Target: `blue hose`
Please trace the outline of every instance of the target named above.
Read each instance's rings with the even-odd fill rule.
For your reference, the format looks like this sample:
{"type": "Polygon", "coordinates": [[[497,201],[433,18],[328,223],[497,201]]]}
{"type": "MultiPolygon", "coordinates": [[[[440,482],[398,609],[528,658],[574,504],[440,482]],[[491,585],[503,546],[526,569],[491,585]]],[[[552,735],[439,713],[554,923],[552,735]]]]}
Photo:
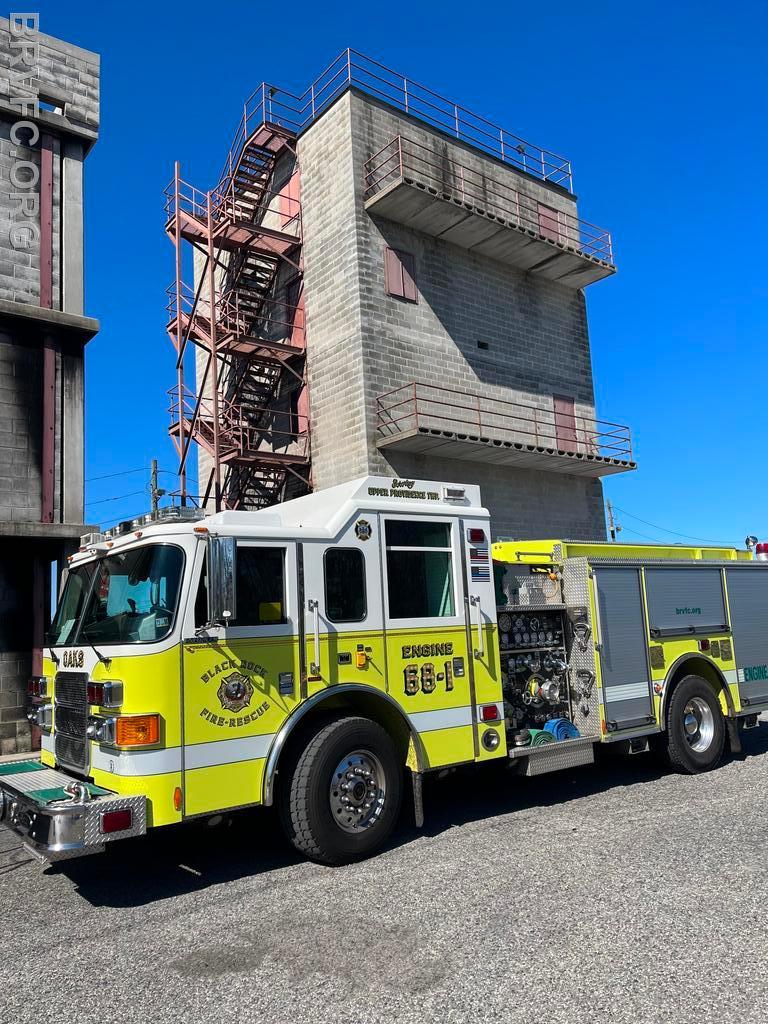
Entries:
{"type": "Polygon", "coordinates": [[[544,726],[545,731],[551,733],[557,741],[579,738],[580,734],[577,728],[569,721],[563,718],[548,720],[544,726]]]}

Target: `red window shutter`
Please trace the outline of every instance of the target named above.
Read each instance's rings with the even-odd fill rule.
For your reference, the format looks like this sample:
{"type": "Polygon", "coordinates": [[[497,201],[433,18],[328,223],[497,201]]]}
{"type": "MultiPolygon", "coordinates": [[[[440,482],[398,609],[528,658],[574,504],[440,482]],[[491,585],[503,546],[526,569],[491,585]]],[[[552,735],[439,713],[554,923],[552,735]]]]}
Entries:
{"type": "Polygon", "coordinates": [[[412,253],[399,252],[399,256],[402,268],[403,284],[403,297],[407,300],[413,302],[417,302],[417,292],[415,280],[415,261],[412,253]]]}
{"type": "Polygon", "coordinates": [[[300,195],[299,170],[295,170],[289,180],[285,183],[280,191],[279,199],[281,226],[282,230],[290,229],[299,213],[300,207],[299,203],[300,195]]]}
{"type": "Polygon", "coordinates": [[[298,348],[304,348],[305,342],[305,312],[304,295],[302,291],[295,309],[292,311],[293,319],[290,342],[294,346],[298,348]]]}
{"type": "Polygon", "coordinates": [[[578,451],[578,438],[576,426],[575,403],[573,398],[555,395],[553,398],[556,439],[559,448],[568,451],[578,451]]]}
{"type": "Polygon", "coordinates": [[[539,203],[538,208],[539,232],[546,238],[556,242],[560,242],[560,237],[559,216],[558,211],[543,204],[539,203]]]}
{"type": "Polygon", "coordinates": [[[385,250],[385,290],[390,295],[398,297],[404,297],[402,267],[399,257],[395,250],[387,247],[385,250]]]}
{"type": "Polygon", "coordinates": [[[385,289],[387,294],[413,302],[417,302],[418,296],[415,279],[415,260],[413,254],[407,252],[399,251],[386,247],[385,252],[385,289]]]}

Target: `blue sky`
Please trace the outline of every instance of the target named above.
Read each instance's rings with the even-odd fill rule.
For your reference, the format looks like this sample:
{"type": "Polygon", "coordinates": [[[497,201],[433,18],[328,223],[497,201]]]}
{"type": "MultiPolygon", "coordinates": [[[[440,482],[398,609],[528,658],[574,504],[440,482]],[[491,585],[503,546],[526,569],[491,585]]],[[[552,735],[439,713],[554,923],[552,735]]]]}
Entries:
{"type": "Polygon", "coordinates": [[[125,4],[61,1],[38,4],[42,30],[102,53],[102,137],[87,162],[87,312],[101,319],[102,332],[87,348],[87,519],[107,523],[148,508],[148,464],[155,455],[164,470],[173,470],[176,457],[167,435],[167,390],[174,382],[174,356],[164,330],[165,289],[173,274],[173,249],[163,234],[162,191],[178,157],[185,177],[202,188],[214,184],[244,99],[263,78],[298,92],[344,47],[352,46],[573,162],[581,216],[613,231],[619,273],[587,290],[598,416],[632,426],[639,470],[606,481],[606,493],[621,510],[622,539],[742,541],[748,532],[768,536],[765,475],[766,273],[766,64],[764,48],[768,19],[765,3],[585,3],[438,5],[277,4],[287,17],[265,15],[263,5],[229,0],[125,4]]]}

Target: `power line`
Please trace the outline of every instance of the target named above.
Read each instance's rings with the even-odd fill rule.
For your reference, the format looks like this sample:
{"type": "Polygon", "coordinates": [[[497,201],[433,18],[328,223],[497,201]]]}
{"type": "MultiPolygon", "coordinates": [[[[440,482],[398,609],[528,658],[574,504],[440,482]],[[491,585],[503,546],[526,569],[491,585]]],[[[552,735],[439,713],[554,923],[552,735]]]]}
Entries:
{"type": "Polygon", "coordinates": [[[147,472],[146,467],[140,467],[140,468],[122,471],[118,472],[95,477],[89,478],[84,482],[88,483],[133,474],[141,472],[147,472]]]}
{"type": "MultiPolygon", "coordinates": [[[[142,472],[147,473],[147,467],[139,467],[139,468],[122,471],[86,479],[85,483],[89,483],[142,472]]],[[[158,472],[167,474],[176,475],[173,470],[158,469],[158,472]]]]}
{"type": "Polygon", "coordinates": [[[102,503],[118,501],[128,497],[146,493],[144,489],[132,492],[118,496],[99,499],[86,503],[86,507],[90,507],[97,504],[102,504],[102,503]]]}
{"type": "MultiPolygon", "coordinates": [[[[659,526],[641,518],[621,508],[614,503],[613,508],[625,515],[661,532],[684,538],[690,540],[696,540],[704,543],[719,544],[724,544],[723,540],[714,540],[686,534],[659,526]]],[[[637,531],[629,530],[640,536],[647,536],[637,531]]]]}
{"type": "Polygon", "coordinates": [[[100,525],[103,527],[112,525],[116,523],[136,519],[146,513],[146,509],[143,509],[138,513],[127,515],[122,514],[112,519],[101,522],[100,525]]]}

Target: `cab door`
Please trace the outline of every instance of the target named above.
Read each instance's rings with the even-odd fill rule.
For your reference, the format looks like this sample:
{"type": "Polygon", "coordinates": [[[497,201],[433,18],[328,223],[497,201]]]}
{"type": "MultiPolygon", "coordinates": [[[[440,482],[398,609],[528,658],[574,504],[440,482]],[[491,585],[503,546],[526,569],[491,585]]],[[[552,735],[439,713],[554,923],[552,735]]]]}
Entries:
{"type": "Polygon", "coordinates": [[[306,683],[307,695],[336,684],[359,684],[387,691],[386,647],[382,607],[380,551],[378,542],[379,522],[377,514],[361,514],[334,539],[306,541],[302,544],[306,683]]]}
{"type": "Polygon", "coordinates": [[[184,814],[188,816],[261,802],[264,763],[277,732],[299,700],[299,621],[297,545],[288,541],[238,539],[236,565],[236,614],[228,625],[204,628],[207,616],[207,587],[204,545],[199,548],[197,595],[194,608],[188,610],[183,648],[183,745],[182,750],[184,814]]]}
{"type": "Polygon", "coordinates": [[[459,519],[382,513],[379,541],[382,559],[389,686],[390,693],[403,707],[419,735],[429,768],[473,760],[477,753],[476,709],[468,611],[469,606],[464,572],[459,519]]]}

